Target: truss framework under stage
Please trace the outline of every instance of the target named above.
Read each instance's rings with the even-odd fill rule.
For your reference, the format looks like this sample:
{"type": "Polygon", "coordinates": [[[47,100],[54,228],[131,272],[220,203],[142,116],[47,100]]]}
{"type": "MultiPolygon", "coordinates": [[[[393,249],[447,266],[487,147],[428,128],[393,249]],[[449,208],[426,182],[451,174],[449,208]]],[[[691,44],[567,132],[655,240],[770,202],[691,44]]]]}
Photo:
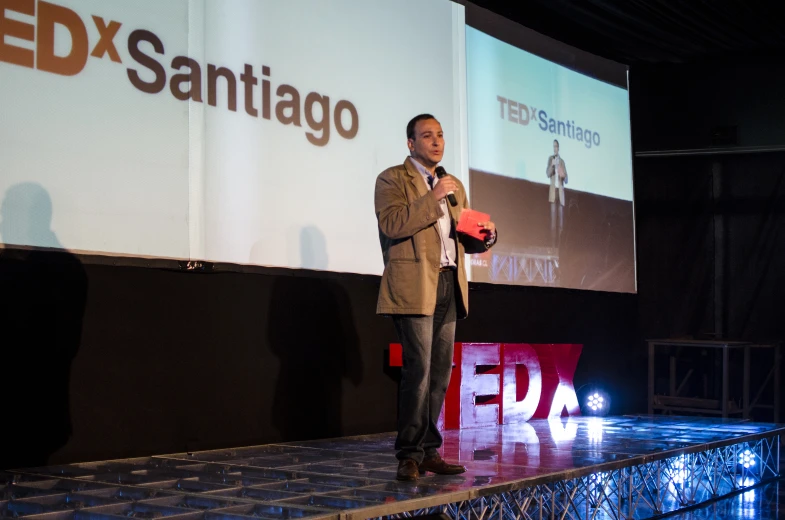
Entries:
{"type": "Polygon", "coordinates": [[[576,477],[464,500],[438,506],[380,517],[386,519],[409,518],[422,515],[443,513],[456,520],[493,519],[598,519],[637,519],[650,518],[746,490],[780,476],[779,457],[779,435],[753,441],[729,445],[611,470],[576,477]]]}

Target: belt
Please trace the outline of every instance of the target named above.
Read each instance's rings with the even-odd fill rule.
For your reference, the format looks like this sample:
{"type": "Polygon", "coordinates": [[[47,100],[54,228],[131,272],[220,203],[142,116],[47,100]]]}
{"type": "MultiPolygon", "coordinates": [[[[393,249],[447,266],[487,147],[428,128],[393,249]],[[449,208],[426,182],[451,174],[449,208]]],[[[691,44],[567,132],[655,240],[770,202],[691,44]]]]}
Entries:
{"type": "Polygon", "coordinates": [[[443,272],[455,271],[456,268],[451,266],[443,266],[445,267],[440,267],[439,270],[440,273],[443,272]]]}

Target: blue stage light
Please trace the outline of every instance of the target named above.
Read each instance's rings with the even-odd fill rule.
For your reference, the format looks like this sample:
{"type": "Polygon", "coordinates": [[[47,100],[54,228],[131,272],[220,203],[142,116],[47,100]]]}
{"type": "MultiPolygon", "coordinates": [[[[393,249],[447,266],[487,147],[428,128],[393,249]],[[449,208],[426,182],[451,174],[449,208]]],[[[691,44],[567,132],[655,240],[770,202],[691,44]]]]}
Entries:
{"type": "Polygon", "coordinates": [[[583,415],[604,417],[610,413],[611,403],[611,398],[608,392],[596,385],[586,385],[577,392],[583,415]]]}
{"type": "Polygon", "coordinates": [[[751,450],[747,449],[739,453],[738,463],[746,469],[753,468],[756,464],[756,455],[751,450]]]}
{"type": "Polygon", "coordinates": [[[602,412],[607,405],[604,398],[599,392],[595,392],[589,396],[587,404],[590,409],[594,412],[602,412]]]}

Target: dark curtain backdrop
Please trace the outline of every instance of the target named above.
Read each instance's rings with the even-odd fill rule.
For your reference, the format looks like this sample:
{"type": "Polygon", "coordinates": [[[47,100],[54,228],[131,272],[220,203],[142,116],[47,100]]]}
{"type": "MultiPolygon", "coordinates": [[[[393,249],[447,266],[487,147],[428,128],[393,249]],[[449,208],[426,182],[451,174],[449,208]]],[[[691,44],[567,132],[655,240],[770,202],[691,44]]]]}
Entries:
{"type": "MultiPolygon", "coordinates": [[[[23,269],[31,274],[15,282],[13,294],[4,290],[5,312],[0,318],[0,327],[14,335],[4,337],[4,371],[9,384],[4,411],[9,430],[14,432],[13,449],[2,449],[2,468],[137,456],[264,443],[391,431],[395,430],[397,372],[387,366],[386,350],[396,339],[391,321],[374,315],[379,278],[292,271],[273,274],[177,272],[173,270],[65,262],[56,256],[32,264],[9,258],[8,252],[0,256],[0,272],[11,276],[23,269]],[[27,310],[11,312],[22,301],[27,310]],[[44,315],[29,307],[48,308],[44,315]]],[[[645,352],[636,335],[637,308],[635,295],[518,287],[472,285],[470,318],[459,323],[456,340],[480,342],[582,342],[585,348],[575,378],[576,384],[603,380],[618,397],[618,413],[640,411],[644,405],[645,352]]]]}

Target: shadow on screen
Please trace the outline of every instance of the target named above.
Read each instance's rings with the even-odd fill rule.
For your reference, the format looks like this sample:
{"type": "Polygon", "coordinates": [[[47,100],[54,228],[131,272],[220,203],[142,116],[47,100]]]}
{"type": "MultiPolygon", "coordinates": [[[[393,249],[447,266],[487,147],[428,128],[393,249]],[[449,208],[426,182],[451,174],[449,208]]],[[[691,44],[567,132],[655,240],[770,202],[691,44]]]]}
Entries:
{"type": "MultiPolygon", "coordinates": [[[[279,360],[280,365],[273,404],[273,424],[285,441],[342,436],[343,389],[344,378],[357,385],[362,381],[362,362],[352,309],[346,290],[338,281],[316,275],[310,276],[278,276],[275,281],[269,307],[269,341],[273,352],[279,360]]],[[[317,228],[312,226],[303,229],[300,235],[300,248],[303,264],[316,269],[326,269],[328,259],[324,234],[317,228]]]]}
{"type": "Polygon", "coordinates": [[[2,411],[4,420],[3,435],[4,439],[0,467],[5,469],[46,465],[51,455],[67,442],[72,432],[70,412],[69,387],[71,364],[80,346],[87,288],[86,273],[79,259],[67,251],[45,251],[37,248],[63,248],[51,227],[52,205],[48,192],[38,184],[24,183],[8,188],[0,207],[0,237],[5,246],[0,252],[0,286],[2,290],[0,301],[0,332],[2,336],[2,379],[6,391],[2,411]],[[36,246],[32,249],[12,246],[36,246]]]}

